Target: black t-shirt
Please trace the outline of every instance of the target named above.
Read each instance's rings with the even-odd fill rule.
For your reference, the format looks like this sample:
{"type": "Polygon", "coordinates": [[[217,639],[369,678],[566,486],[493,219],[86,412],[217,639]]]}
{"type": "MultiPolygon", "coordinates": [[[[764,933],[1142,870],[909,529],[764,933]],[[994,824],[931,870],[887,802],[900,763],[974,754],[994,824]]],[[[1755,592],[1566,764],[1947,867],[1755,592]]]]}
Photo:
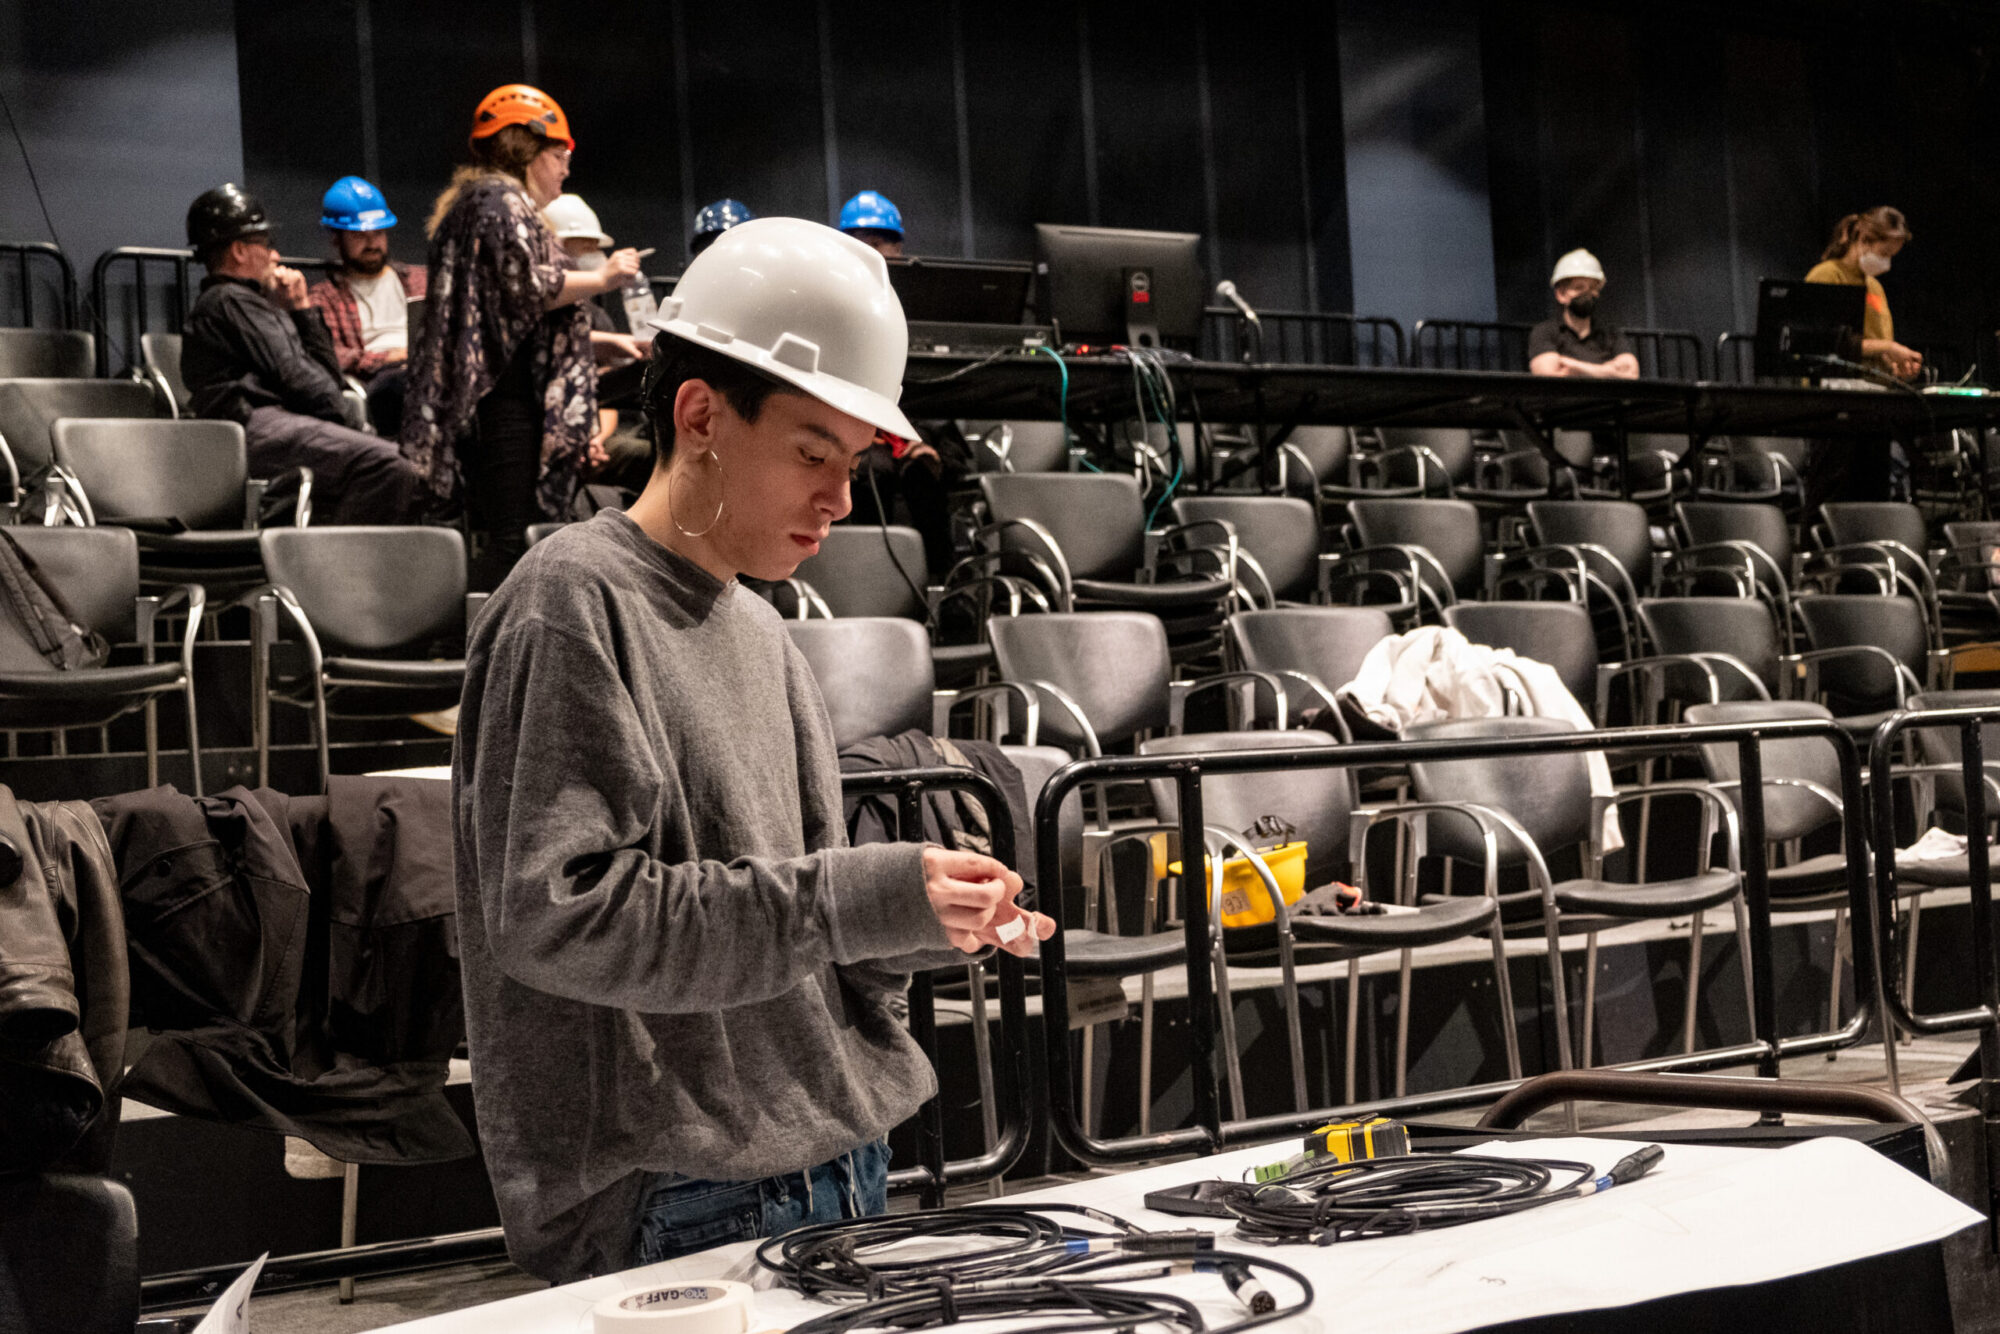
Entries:
{"type": "Polygon", "coordinates": [[[1601,364],[1631,352],[1630,345],[1619,330],[1600,321],[1593,321],[1589,338],[1580,338],[1560,316],[1536,325],[1529,334],[1527,353],[1530,363],[1540,354],[1554,352],[1588,363],[1601,364]]]}

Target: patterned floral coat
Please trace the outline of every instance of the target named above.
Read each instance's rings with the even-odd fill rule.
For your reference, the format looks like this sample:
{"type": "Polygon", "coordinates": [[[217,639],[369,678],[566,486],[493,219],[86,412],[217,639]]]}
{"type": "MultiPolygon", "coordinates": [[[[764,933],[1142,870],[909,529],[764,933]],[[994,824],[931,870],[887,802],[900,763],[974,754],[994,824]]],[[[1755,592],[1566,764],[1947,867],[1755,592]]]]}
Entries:
{"type": "Polygon", "coordinates": [[[497,173],[467,182],[430,242],[425,328],[410,350],[401,448],[441,500],[457,498],[462,487],[462,458],[478,447],[475,410],[525,343],[530,348],[531,376],[544,409],[538,501],[547,519],[564,519],[580,486],[596,413],[596,380],[585,302],[545,310],[546,301],[561,287],[569,262],[523,186],[497,173]]]}

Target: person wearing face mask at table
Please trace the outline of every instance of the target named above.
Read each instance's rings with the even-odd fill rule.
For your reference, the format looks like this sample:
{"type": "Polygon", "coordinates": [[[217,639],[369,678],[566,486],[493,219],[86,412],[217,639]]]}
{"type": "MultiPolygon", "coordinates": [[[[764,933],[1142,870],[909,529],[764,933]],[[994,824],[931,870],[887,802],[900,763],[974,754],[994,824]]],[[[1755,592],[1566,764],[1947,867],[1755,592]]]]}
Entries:
{"type": "Polygon", "coordinates": [[[1894,340],[1894,324],[1880,277],[1889,271],[1893,258],[1913,236],[1899,210],[1883,206],[1843,217],[1836,226],[1820,262],[1806,274],[1806,282],[1866,287],[1866,294],[1860,354],[1863,360],[1902,379],[1913,379],[1922,371],[1922,355],[1894,340]]]}
{"type": "Polygon", "coordinates": [[[1637,379],[1639,362],[1619,330],[1595,319],[1596,308],[1606,280],[1602,266],[1590,251],[1578,248],[1560,257],[1549,280],[1553,295],[1561,309],[1559,316],[1536,325],[1528,335],[1528,368],[1532,374],[1552,377],[1637,379]]]}

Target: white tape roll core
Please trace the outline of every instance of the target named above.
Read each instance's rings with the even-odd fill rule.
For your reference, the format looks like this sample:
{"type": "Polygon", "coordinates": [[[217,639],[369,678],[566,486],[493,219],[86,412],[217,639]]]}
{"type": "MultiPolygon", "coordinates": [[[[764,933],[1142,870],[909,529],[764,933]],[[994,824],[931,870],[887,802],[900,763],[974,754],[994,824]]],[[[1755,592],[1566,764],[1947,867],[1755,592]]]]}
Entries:
{"type": "Polygon", "coordinates": [[[654,1330],[674,1334],[747,1334],[753,1290],[744,1283],[722,1280],[706,1280],[632,1292],[600,1301],[592,1310],[595,1334],[635,1334],[639,1331],[654,1330]]]}

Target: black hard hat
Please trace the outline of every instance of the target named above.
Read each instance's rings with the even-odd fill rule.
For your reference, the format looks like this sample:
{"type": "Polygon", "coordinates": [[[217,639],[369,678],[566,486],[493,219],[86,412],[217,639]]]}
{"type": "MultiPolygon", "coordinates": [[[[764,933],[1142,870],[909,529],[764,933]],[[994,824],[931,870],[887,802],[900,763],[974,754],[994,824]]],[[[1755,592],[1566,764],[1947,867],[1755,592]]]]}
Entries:
{"type": "Polygon", "coordinates": [[[248,236],[269,233],[272,226],[261,203],[234,183],[228,183],[205,192],[194,201],[187,214],[186,225],[189,246],[197,251],[248,236]]]}

